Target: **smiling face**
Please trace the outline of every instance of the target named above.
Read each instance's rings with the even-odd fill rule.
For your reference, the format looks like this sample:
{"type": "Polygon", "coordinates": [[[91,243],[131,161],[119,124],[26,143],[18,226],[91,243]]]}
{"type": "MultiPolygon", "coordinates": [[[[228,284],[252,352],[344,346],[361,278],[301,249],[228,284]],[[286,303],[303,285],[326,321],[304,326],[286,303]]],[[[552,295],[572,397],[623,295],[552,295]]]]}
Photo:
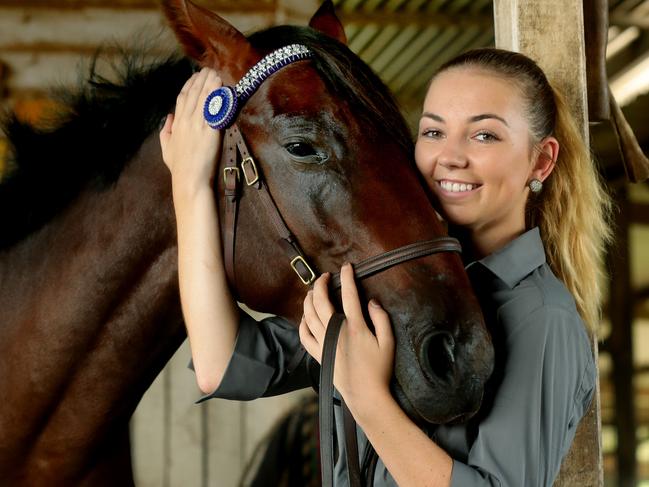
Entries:
{"type": "Polygon", "coordinates": [[[456,67],[440,73],[432,82],[425,100],[420,122],[415,154],[417,165],[440,202],[443,214],[450,223],[466,227],[473,236],[494,233],[504,235],[517,235],[525,229],[525,206],[529,191],[527,184],[535,175],[535,158],[523,99],[516,85],[502,77],[485,70],[471,67],[456,67]]]}

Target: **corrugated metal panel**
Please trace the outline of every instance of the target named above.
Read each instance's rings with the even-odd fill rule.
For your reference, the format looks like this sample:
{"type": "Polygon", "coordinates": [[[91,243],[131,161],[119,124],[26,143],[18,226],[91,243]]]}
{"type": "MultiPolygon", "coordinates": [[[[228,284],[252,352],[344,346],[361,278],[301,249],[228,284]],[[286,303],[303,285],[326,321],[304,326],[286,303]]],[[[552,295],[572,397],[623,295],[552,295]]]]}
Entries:
{"type": "Polygon", "coordinates": [[[345,23],[350,48],[369,64],[392,90],[403,107],[418,106],[423,98],[429,79],[441,64],[455,55],[472,48],[493,45],[493,0],[338,0],[334,2],[342,16],[351,20],[345,23]]]}

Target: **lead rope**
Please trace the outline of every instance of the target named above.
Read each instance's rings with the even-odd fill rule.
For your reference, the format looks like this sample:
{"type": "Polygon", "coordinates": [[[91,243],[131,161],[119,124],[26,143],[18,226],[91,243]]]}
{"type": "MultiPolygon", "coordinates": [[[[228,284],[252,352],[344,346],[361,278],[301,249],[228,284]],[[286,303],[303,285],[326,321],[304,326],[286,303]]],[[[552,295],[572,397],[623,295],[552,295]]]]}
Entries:
{"type": "MultiPolygon", "coordinates": [[[[333,478],[335,461],[334,456],[335,421],[333,400],[334,396],[333,375],[337,343],[345,316],[340,313],[334,313],[330,319],[326,331],[321,359],[319,405],[319,421],[321,465],[322,487],[333,487],[333,478]]],[[[361,479],[356,430],[356,424],[351,413],[341,397],[345,436],[347,467],[350,487],[361,487],[361,479]]]]}

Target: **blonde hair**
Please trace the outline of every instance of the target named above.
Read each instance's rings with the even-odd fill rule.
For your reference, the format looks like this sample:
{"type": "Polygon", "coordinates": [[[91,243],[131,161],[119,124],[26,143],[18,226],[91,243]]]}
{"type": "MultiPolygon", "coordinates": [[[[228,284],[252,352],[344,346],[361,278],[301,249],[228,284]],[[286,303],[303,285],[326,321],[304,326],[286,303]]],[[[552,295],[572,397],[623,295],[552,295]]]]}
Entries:
{"type": "Polygon", "coordinates": [[[560,92],[554,89],[539,66],[529,58],[519,53],[497,49],[488,48],[470,51],[455,58],[443,65],[438,73],[453,67],[463,66],[480,68],[504,77],[518,87],[525,103],[533,145],[552,135],[558,140],[560,147],[555,167],[543,184],[541,194],[529,196],[526,211],[527,227],[538,226],[543,240],[547,262],[557,277],[563,282],[574,297],[578,312],[594,333],[600,321],[600,308],[605,280],[604,261],[605,248],[612,238],[610,219],[612,203],[600,180],[597,170],[569,108],[560,92]]]}

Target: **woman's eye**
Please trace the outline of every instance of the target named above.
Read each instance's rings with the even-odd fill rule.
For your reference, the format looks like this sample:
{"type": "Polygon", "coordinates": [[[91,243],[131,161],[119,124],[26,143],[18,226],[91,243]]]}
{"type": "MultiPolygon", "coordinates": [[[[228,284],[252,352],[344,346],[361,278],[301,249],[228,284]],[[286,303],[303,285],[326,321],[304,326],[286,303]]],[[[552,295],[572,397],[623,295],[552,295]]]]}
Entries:
{"type": "Polygon", "coordinates": [[[485,142],[490,142],[500,140],[497,136],[489,132],[481,132],[477,134],[476,134],[475,138],[480,141],[485,142]]]}
{"type": "Polygon", "coordinates": [[[301,160],[301,162],[320,163],[324,162],[326,160],[326,156],[320,153],[310,144],[303,142],[294,142],[284,145],[285,149],[293,156],[301,160]]]}
{"type": "Polygon", "coordinates": [[[425,129],[421,132],[423,137],[434,138],[441,138],[443,135],[441,131],[436,129],[425,129]]]}

